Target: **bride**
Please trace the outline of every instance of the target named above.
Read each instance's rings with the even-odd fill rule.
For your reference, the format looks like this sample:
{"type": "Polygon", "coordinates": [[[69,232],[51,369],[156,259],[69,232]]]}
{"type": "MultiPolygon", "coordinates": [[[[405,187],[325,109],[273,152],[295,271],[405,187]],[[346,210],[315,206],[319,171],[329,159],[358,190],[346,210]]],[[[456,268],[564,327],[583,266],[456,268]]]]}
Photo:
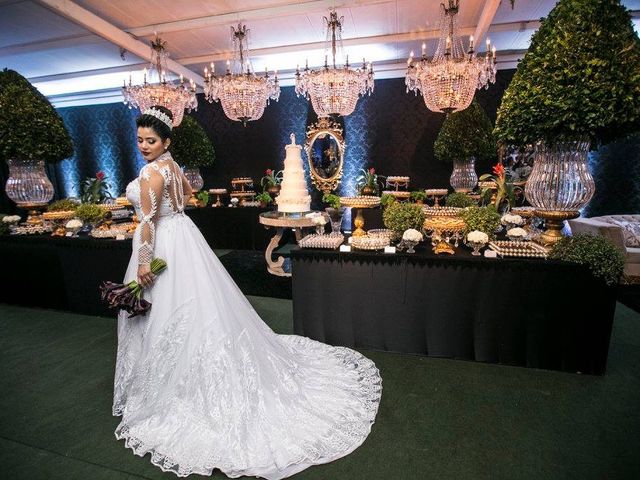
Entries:
{"type": "Polygon", "coordinates": [[[381,378],[373,362],[349,348],[329,346],[300,336],[275,334],[259,317],[210,248],[194,223],[183,212],[185,199],[192,194],[188,182],[168,151],[172,126],[172,113],[164,107],[154,106],[137,119],[137,145],[146,162],[138,178],[127,186],[127,196],[136,209],[140,223],[134,237],[132,255],[124,281],[138,280],[145,288],[144,297],[153,304],[148,314],[129,319],[123,311],[118,318],[118,345],[114,389],[113,414],[123,417],[114,434],[139,456],[150,453],[152,464],[183,477],[193,473],[209,475],[217,468],[230,477],[255,476],[271,479],[285,478],[310,466],[330,462],[348,454],[364,442],[375,419],[381,395],[381,378]],[[148,264],[155,257],[166,260],[168,268],[155,278],[148,264]]]}

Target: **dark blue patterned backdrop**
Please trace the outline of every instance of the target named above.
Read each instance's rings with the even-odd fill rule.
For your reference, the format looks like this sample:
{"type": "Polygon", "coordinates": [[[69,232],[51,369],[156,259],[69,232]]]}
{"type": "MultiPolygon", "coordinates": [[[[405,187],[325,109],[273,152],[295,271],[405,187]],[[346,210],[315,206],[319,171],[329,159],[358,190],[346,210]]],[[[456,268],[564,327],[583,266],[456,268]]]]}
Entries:
{"type": "MultiPolygon", "coordinates": [[[[406,93],[403,79],[377,80],[372,96],[360,99],[354,113],[340,120],[346,141],[345,169],[340,194],[353,194],[355,179],[361,168],[374,167],[382,175],[410,175],[412,188],[448,187],[451,166],[433,159],[433,144],[445,116],[428,111],[421,97],[406,93]]],[[[191,113],[205,129],[212,140],[216,151],[216,161],[212,167],[202,169],[206,188],[229,187],[231,178],[239,176],[250,176],[258,183],[266,168],[282,169],[285,152],[290,133],[295,133],[297,142],[303,145],[307,126],[318,120],[308,101],[295,95],[293,87],[284,87],[279,102],[272,102],[265,111],[263,118],[245,126],[227,119],[218,103],[209,103],[200,94],[198,110],[191,113]]],[[[135,137],[135,117],[138,113],[119,103],[115,104],[67,108],[59,110],[74,140],[75,152],[72,158],[48,169],[59,197],[79,195],[81,180],[102,170],[108,175],[113,195],[121,193],[128,182],[136,176],[144,162],[137,152],[135,137]]],[[[591,166],[596,182],[597,193],[587,211],[590,216],[615,212],[640,212],[640,136],[603,148],[591,157],[591,166]]],[[[503,93],[515,70],[498,71],[497,83],[486,90],[478,91],[476,97],[493,122],[503,93]]],[[[4,197],[0,199],[0,211],[13,211],[14,205],[4,197]]],[[[477,165],[478,173],[489,172],[490,165],[477,165]]],[[[3,185],[8,171],[3,163],[0,173],[3,185]]],[[[316,192],[313,196],[315,202],[319,202],[321,196],[316,192]]]]}
{"type": "Polygon", "coordinates": [[[138,153],[135,135],[135,118],[138,112],[131,110],[122,103],[101,105],[63,108],[58,110],[73,139],[74,147],[74,156],[55,165],[56,181],[56,191],[60,197],[72,197],[80,195],[80,185],[85,177],[94,177],[99,170],[106,174],[110,192],[114,197],[123,192],[128,182],[136,176],[145,162],[138,153]]]}

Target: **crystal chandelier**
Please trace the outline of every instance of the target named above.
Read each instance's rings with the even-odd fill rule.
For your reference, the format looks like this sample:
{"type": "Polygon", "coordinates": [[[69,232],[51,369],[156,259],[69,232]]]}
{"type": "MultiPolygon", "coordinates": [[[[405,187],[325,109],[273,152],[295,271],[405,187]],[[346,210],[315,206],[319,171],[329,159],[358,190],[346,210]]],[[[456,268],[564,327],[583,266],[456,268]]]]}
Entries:
{"type": "Polygon", "coordinates": [[[358,99],[360,95],[371,94],[374,88],[374,76],[371,64],[367,65],[364,59],[362,67],[355,70],[351,70],[347,56],[343,67],[337,68],[336,63],[336,57],[339,48],[342,53],[342,24],[344,17],[338,18],[336,11],[331,9],[329,19],[324,17],[327,34],[325,52],[331,45],[332,64],[328,65],[328,55],[325,55],[325,63],[323,68],[318,70],[310,70],[307,64],[303,72],[297,69],[296,74],[295,91],[298,96],[302,95],[310,99],[315,111],[320,118],[335,114],[345,116],[353,113],[358,99]]]}
{"type": "Polygon", "coordinates": [[[185,108],[189,111],[197,108],[196,88],[192,80],[186,86],[182,74],[178,85],[168,82],[166,77],[167,67],[167,61],[166,42],[157,37],[151,44],[151,60],[148,73],[145,67],[143,74],[143,85],[132,85],[131,73],[129,77],[129,84],[124,84],[123,89],[124,103],[132,107],[139,108],[142,112],[155,105],[165,106],[173,113],[173,126],[178,126],[182,121],[185,108]],[[150,80],[157,75],[158,84],[147,83],[147,76],[150,80]]]}
{"type": "Polygon", "coordinates": [[[276,71],[274,78],[270,77],[266,69],[264,76],[257,76],[253,71],[250,59],[248,43],[249,30],[244,25],[238,24],[238,28],[231,27],[234,51],[233,61],[227,61],[227,70],[225,75],[217,77],[214,73],[214,66],[211,62],[211,71],[204,69],[205,85],[204,89],[205,97],[211,102],[219,100],[227,117],[235,121],[241,121],[246,127],[246,122],[260,119],[270,100],[279,101],[280,89],[276,71]]]}
{"type": "Polygon", "coordinates": [[[466,109],[472,102],[476,89],[487,88],[491,83],[495,83],[496,67],[496,55],[495,46],[492,51],[488,38],[486,54],[482,59],[475,56],[473,36],[469,38],[469,49],[465,52],[462,40],[458,35],[456,17],[459,7],[459,0],[448,0],[448,7],[441,3],[441,32],[436,51],[432,59],[428,60],[425,54],[425,44],[422,45],[422,56],[420,61],[415,64],[412,51],[408,63],[405,81],[408,91],[421,92],[427,108],[435,112],[449,113],[466,109]]]}

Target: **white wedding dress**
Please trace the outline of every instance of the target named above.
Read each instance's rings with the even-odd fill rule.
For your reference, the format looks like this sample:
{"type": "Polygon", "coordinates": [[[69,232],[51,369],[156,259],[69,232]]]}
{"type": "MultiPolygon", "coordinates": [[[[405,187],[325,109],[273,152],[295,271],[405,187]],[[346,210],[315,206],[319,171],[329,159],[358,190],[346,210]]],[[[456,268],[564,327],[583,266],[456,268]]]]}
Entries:
{"type": "Polygon", "coordinates": [[[260,318],[214,254],[193,222],[183,212],[182,173],[168,153],[143,168],[139,177],[127,186],[127,196],[134,206],[141,221],[133,241],[133,254],[126,273],[125,282],[136,279],[139,257],[142,264],[154,257],[163,258],[169,266],[143,294],[153,304],[149,314],[128,319],[126,313],[121,313],[118,322],[118,346],[114,388],[113,414],[123,417],[115,433],[137,455],[151,454],[151,463],[183,477],[193,473],[207,475],[217,468],[230,477],[257,476],[272,479],[285,478],[313,465],[326,463],[346,455],[363,443],[375,419],[381,395],[381,379],[374,363],[359,353],[345,347],[333,347],[299,336],[275,334],[260,318]]]}

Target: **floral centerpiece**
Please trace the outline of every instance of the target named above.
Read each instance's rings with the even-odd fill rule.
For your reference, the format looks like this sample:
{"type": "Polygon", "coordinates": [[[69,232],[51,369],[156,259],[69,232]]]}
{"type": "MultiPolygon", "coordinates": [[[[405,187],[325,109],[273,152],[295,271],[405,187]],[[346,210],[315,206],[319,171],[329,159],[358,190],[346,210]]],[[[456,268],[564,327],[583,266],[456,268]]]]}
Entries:
{"type": "Polygon", "coordinates": [[[402,235],[402,246],[407,246],[407,253],[415,253],[414,248],[417,244],[423,240],[423,235],[417,229],[410,228],[405,231],[402,235]]]}
{"type": "Polygon", "coordinates": [[[331,193],[325,193],[323,196],[323,202],[329,205],[325,210],[329,216],[331,221],[332,232],[336,233],[340,233],[342,224],[342,218],[346,209],[341,206],[341,200],[339,196],[335,194],[331,193]]]}
{"type": "Polygon", "coordinates": [[[480,254],[479,250],[489,242],[489,236],[485,233],[478,230],[473,230],[467,234],[467,245],[471,246],[473,249],[472,255],[479,256],[480,254]]]}
{"type": "Polygon", "coordinates": [[[102,203],[107,199],[113,198],[109,191],[109,185],[106,181],[106,176],[104,172],[100,171],[96,173],[95,177],[89,177],[83,181],[81,199],[82,203],[91,203],[95,204],[102,203]]]}
{"type": "Polygon", "coordinates": [[[380,187],[379,183],[386,177],[376,174],[376,171],[374,167],[367,169],[361,169],[361,174],[356,179],[356,187],[361,195],[379,195],[380,187]]]}
{"type": "Polygon", "coordinates": [[[527,235],[527,231],[522,228],[518,227],[517,227],[507,230],[507,236],[512,240],[523,240],[525,239],[527,235]]]}
{"type": "Polygon", "coordinates": [[[500,216],[493,205],[483,206],[485,207],[475,206],[468,207],[461,211],[460,216],[464,221],[466,226],[465,231],[467,235],[472,231],[477,230],[487,234],[489,238],[494,239],[496,231],[500,226],[500,216]]]}
{"type": "Polygon", "coordinates": [[[398,238],[408,229],[413,229],[418,230],[422,228],[425,217],[422,207],[416,204],[400,202],[393,202],[384,209],[383,216],[383,221],[386,228],[394,231],[398,238]]]}

